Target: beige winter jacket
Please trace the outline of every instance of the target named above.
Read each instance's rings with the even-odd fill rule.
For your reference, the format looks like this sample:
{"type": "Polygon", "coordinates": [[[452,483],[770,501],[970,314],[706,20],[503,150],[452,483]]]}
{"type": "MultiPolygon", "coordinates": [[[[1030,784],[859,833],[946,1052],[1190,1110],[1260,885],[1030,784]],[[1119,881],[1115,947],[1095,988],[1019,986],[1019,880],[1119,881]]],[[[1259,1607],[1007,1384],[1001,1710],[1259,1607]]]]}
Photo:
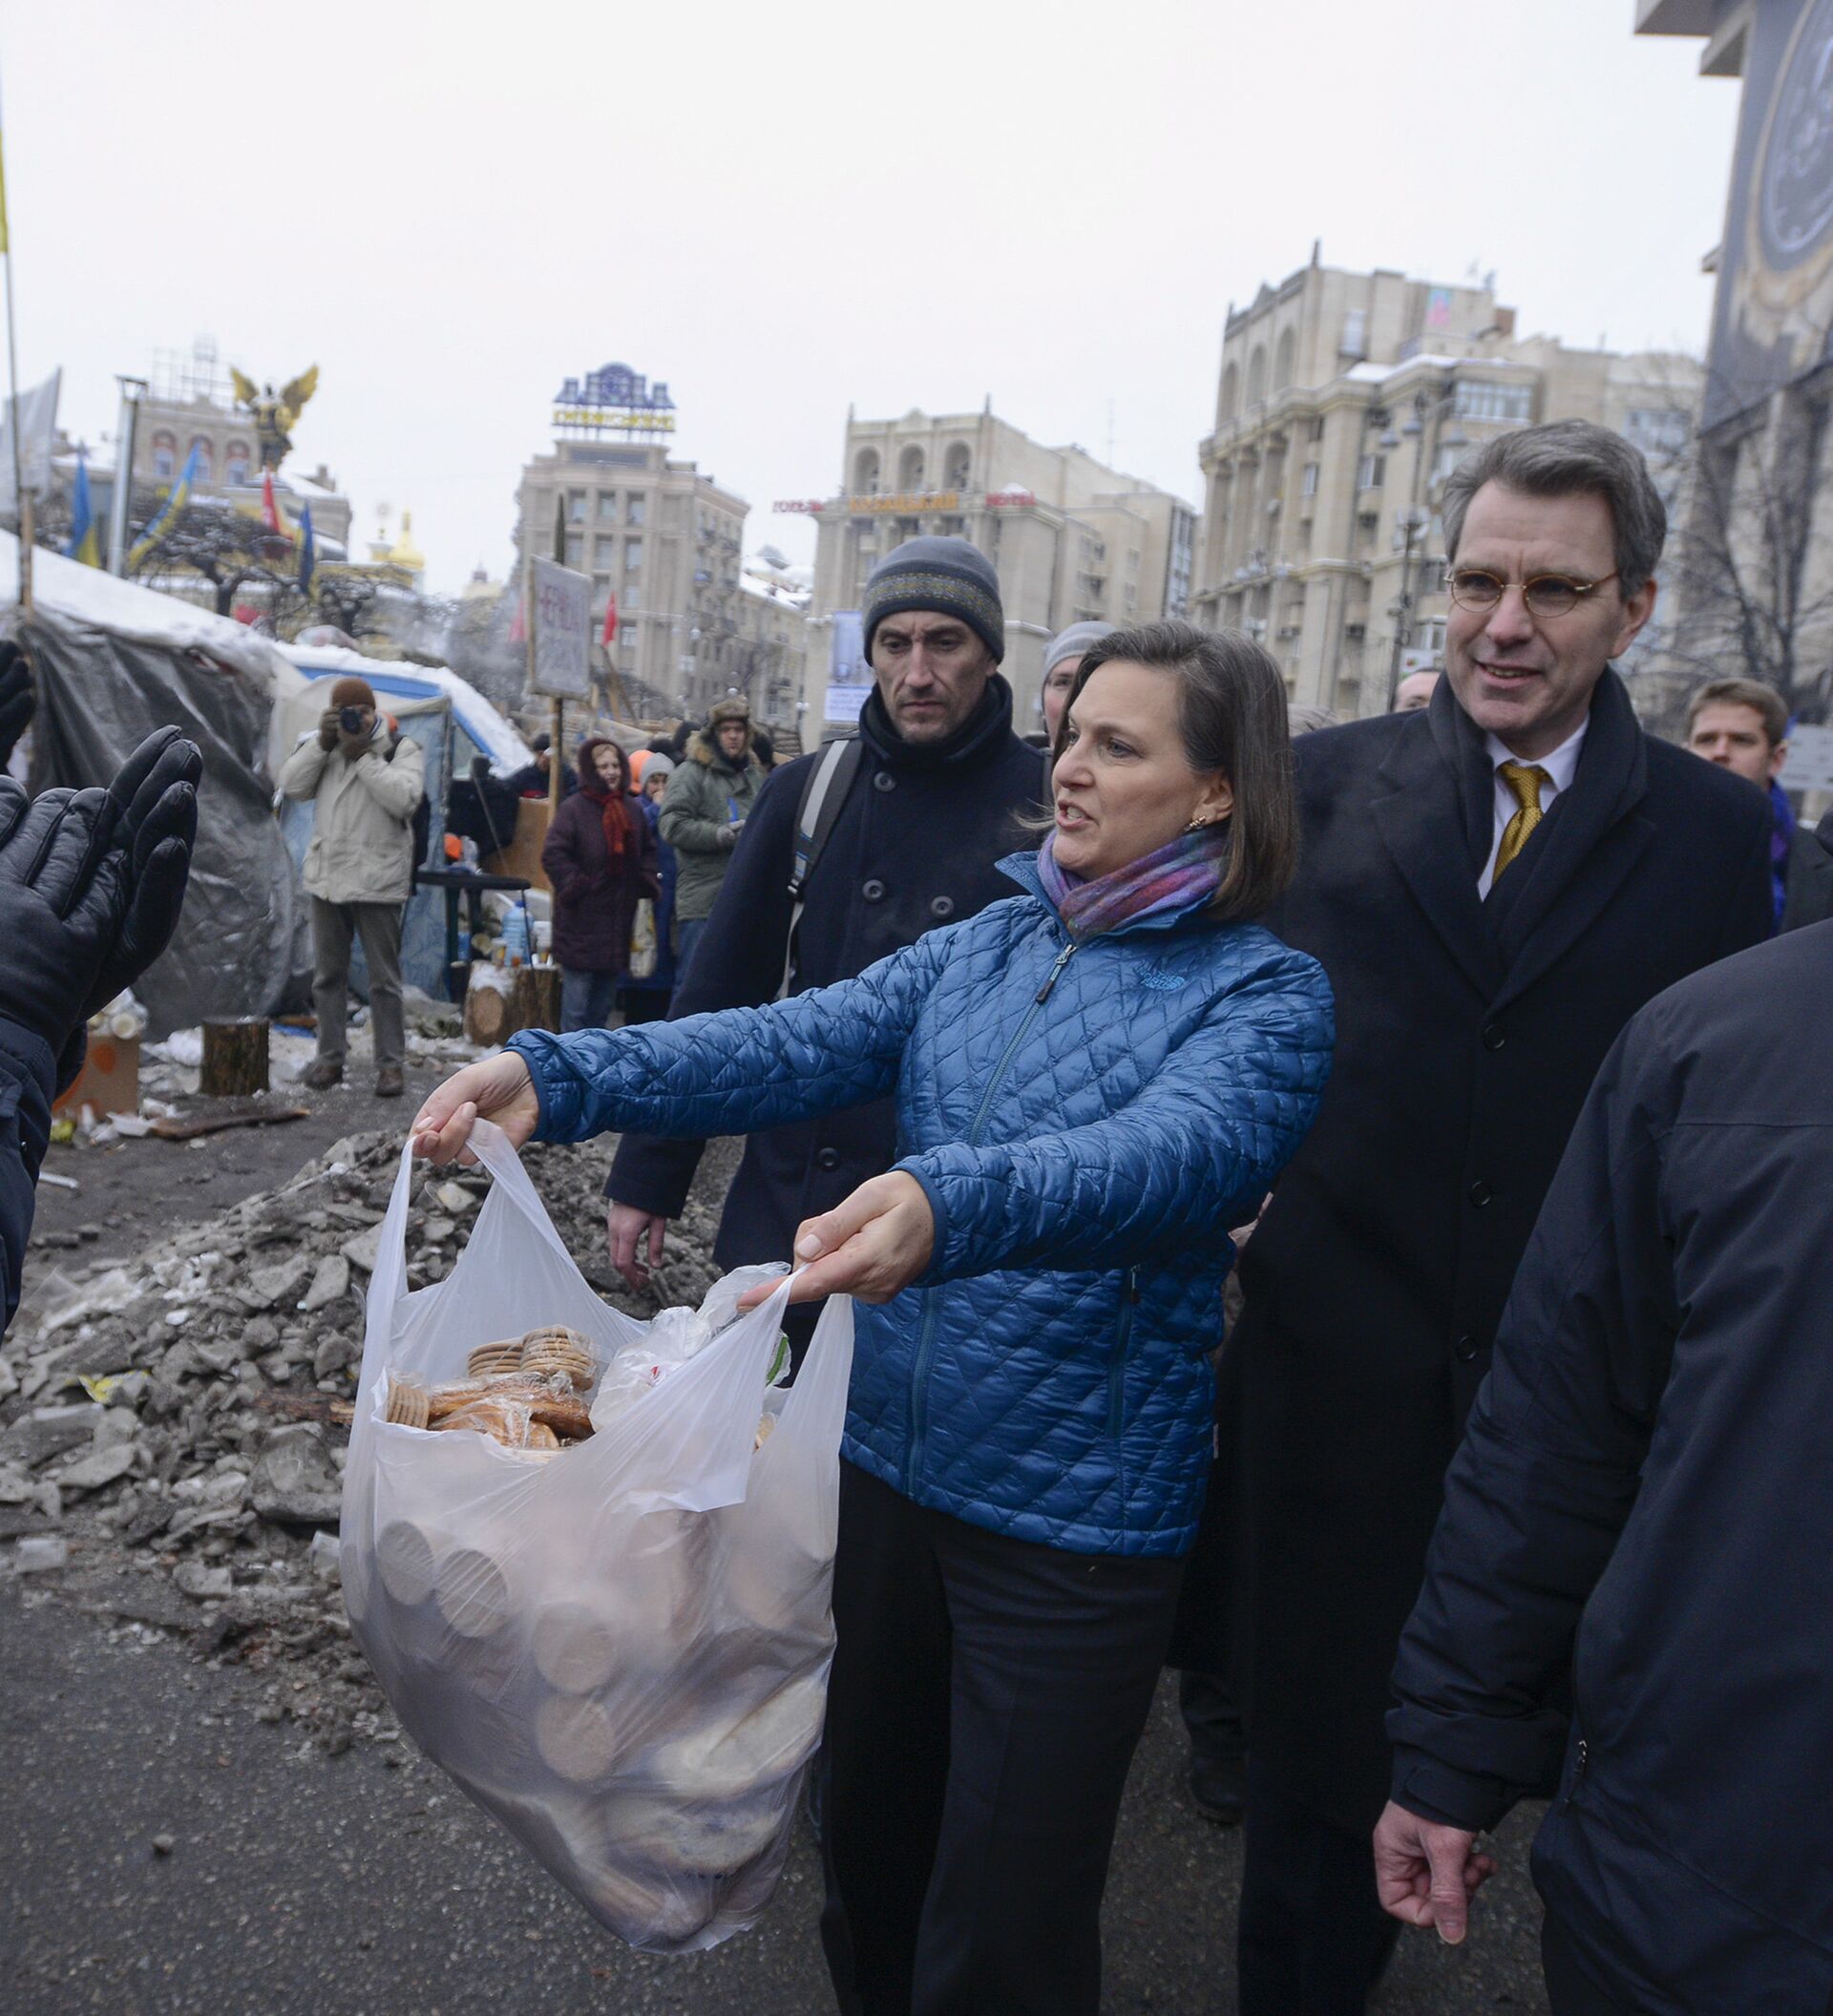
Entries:
{"type": "Polygon", "coordinates": [[[378,716],[369,746],[353,764],[338,749],[325,751],[315,733],[300,744],[280,769],[279,788],[287,798],[314,803],[314,831],[305,855],[303,880],[306,892],[332,903],[403,902],[411,891],[413,861],[412,817],[424,788],[423,754],[417,743],[403,735],[391,760],[387,753],[390,737],[385,722],[378,716]]]}

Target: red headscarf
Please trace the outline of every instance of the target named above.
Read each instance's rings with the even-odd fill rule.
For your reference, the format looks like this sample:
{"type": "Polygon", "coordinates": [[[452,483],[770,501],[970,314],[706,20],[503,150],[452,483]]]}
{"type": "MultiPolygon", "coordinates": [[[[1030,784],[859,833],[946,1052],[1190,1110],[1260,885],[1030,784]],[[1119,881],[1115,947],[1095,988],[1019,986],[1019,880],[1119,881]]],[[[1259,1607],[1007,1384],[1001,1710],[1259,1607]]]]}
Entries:
{"type": "Polygon", "coordinates": [[[625,801],[630,782],[630,766],[622,746],[607,737],[588,736],[582,740],[577,752],[580,792],[600,808],[602,829],[607,853],[612,862],[620,862],[632,843],[631,826],[625,801]],[[596,753],[600,748],[611,748],[619,758],[622,781],[614,790],[605,785],[597,767],[596,753]]]}

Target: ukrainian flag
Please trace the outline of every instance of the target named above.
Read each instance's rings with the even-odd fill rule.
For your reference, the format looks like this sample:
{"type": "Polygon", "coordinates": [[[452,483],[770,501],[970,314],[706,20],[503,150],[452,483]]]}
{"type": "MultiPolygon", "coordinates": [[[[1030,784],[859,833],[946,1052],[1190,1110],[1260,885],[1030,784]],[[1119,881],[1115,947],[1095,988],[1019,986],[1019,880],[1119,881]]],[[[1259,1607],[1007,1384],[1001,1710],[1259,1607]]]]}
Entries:
{"type": "Polygon", "coordinates": [[[74,490],[72,533],[65,549],[66,556],[87,565],[98,568],[103,564],[99,542],[99,527],[94,515],[86,461],[79,452],[78,466],[74,490]]]}
{"type": "Polygon", "coordinates": [[[187,500],[198,471],[200,450],[200,445],[194,445],[173,488],[128,555],[125,571],[132,573],[168,528],[187,500]]]}

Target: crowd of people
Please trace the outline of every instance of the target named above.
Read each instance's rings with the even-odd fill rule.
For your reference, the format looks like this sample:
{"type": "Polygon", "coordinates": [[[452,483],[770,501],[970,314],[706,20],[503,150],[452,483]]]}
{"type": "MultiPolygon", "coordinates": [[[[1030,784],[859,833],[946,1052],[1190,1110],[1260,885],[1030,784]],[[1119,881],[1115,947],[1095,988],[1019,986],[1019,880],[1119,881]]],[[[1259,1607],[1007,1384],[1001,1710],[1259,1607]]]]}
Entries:
{"type": "Polygon", "coordinates": [[[1769,687],[1717,681],[1696,696],[1684,747],[1645,732],[1615,665],[1652,617],[1666,514],[1639,452],[1600,426],[1559,422],[1498,437],[1453,472],[1443,503],[1450,606],[1443,667],[1410,676],[1387,715],[1333,727],[1296,709],[1257,646],[1176,624],[1076,627],[1046,651],[1043,758],[1013,733],[996,573],[964,540],[913,539],[873,572],[862,615],[876,685],[849,755],[804,756],[758,792],[666,1025],[558,1038],[530,1033],[438,1090],[415,1123],[423,1152],[456,1153],[479,1111],[526,1140],[622,1134],[607,1186],[611,1250],[632,1280],[658,1255],[708,1133],[748,1137],[720,1236],[724,1265],[796,1254],[800,1308],[839,1291],[858,1297],[861,1350],[844,1451],[832,1692],[822,1771],[828,1960],[848,2011],[1091,2011],[1099,2006],[1098,1908],[1123,1778],[1161,1662],[1181,1664],[1195,1762],[1225,1765],[1215,1816],[1245,1818],[1238,1988],[1245,2016],[1362,2011],[1404,1922],[1458,1942],[1492,1862],[1477,1838],[1522,1797],[1553,1798],[1537,1855],[1548,1986],[1557,2012],[1825,2008],[1833,1982],[1817,1790],[1833,1721],[1817,1704],[1829,1355],[1812,1290],[1828,1269],[1810,1206],[1830,1077],[1811,1030],[1833,858],[1774,788],[1787,729],[1769,687]],[[1222,1347],[1224,1279],[1240,1246],[1238,1313],[1222,1347]],[[1769,1464],[1768,1510],[1739,1509],[1769,1464]]]}
{"type": "MultiPolygon", "coordinates": [[[[1833,822],[1810,832],[1780,789],[1789,724],[1771,687],[1727,677],[1694,695],[1682,746],[1645,731],[1616,666],[1654,614],[1666,513],[1639,452],[1601,426],[1562,421],[1498,436],[1452,472],[1443,502],[1449,605],[1443,666],[1405,681],[1388,714],[1338,725],[1289,705],[1278,666],[1249,638],[1173,623],[1073,626],[1045,651],[1042,751],[1015,726],[997,571],[963,538],[909,539],[872,571],[861,617],[874,683],[856,733],[774,768],[738,698],[665,749],[588,738],[547,844],[568,1029],[526,1033],[437,1088],[412,1124],[417,1153],[449,1160],[486,1115],[518,1143],[621,1136],[605,1183],[611,1255],[633,1284],[659,1259],[709,1136],[747,1137],[715,1249],[722,1268],[794,1256],[792,1348],[830,1293],[858,1305],[832,1595],[837,1638],[817,1796],[828,1891],[821,1933],[839,2007],[861,2016],[1091,2016],[1100,2005],[1099,1911],[1126,1774],[1163,1667],[1179,1667],[1199,1804],[1245,1830],[1237,1969],[1243,2016],[1347,2016],[1364,2009],[1404,1924],[1461,1942],[1494,1861],[1480,1840],[1521,1799],[1549,1799],[1534,1856],[1554,2016],[1823,2012],[1833,2001],[1824,1680],[1833,1566],[1829,1241],[1833,1061],[1820,1011],[1833,923],[1833,822]],[[628,969],[637,905],[674,910],[667,1011],[603,1027],[628,969]]],[[[176,743],[52,813],[0,802],[0,887],[30,914],[83,914],[80,854],[138,958],[161,943],[191,770],[176,743]]],[[[343,691],[281,781],[320,807],[307,873],[324,977],[358,936],[387,976],[386,893],[348,856],[410,782],[364,696],[343,691]]],[[[0,1002],[0,1067],[17,1051],[46,1078],[72,1016],[133,960],[103,958],[33,1018],[0,1002]]],[[[341,1065],[341,1005],[324,1001],[319,1068],[341,1065]]],[[[11,1122],[30,1173],[39,1105],[24,1095],[11,1122]]]]}

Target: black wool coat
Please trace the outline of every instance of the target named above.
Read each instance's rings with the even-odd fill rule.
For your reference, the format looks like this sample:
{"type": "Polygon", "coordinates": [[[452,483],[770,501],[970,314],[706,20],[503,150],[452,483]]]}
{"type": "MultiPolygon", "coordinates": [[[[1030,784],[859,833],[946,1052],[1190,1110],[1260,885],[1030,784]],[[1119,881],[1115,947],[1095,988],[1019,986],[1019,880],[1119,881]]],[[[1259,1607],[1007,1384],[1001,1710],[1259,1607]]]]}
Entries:
{"type": "MultiPolygon", "coordinates": [[[[806,889],[794,992],[849,979],[938,926],[964,919],[1018,892],[995,868],[1000,857],[1039,841],[1019,823],[1043,804],[1045,758],[1012,733],[1010,687],[996,674],[976,712],[945,742],[931,747],[905,744],[873,694],[860,719],[865,752],[806,889]]],[[[799,808],[818,751],[772,772],[749,815],[693,958],[689,979],[674,996],[669,1018],[773,1000],[782,980],[792,907],[788,892],[799,808]]],[[[750,1136],[726,1205],[714,1255],[722,1269],[788,1259],[801,1220],[832,1208],[859,1185],[895,1161],[895,1102],[887,1100],[750,1136]]],[[[604,1190],[610,1199],[672,1219],[683,1210],[704,1144],[626,1134],[619,1144],[604,1190]]]]}
{"type": "Polygon", "coordinates": [[[1379,1817],[1389,1781],[1383,1721],[1397,1640],[1417,1593],[1450,1456],[1482,1377],[1517,1265],[1585,1096],[1612,1041],[1639,1006],[1691,973],[1770,935],[1769,808],[1742,781],[1641,731],[1618,676],[1605,671],[1575,775],[1485,904],[1476,888],[1493,838],[1493,775],[1483,739],[1443,680],[1428,708],[1307,735],[1296,749],[1303,847],[1296,884],[1268,924],[1325,966],[1338,1002],[1338,1057],[1316,1125],[1285,1173],[1241,1263],[1246,1312],[1233,1339],[1242,1486],[1235,1579],[1251,1747],[1317,1811],[1359,1832],[1379,1817]]]}

